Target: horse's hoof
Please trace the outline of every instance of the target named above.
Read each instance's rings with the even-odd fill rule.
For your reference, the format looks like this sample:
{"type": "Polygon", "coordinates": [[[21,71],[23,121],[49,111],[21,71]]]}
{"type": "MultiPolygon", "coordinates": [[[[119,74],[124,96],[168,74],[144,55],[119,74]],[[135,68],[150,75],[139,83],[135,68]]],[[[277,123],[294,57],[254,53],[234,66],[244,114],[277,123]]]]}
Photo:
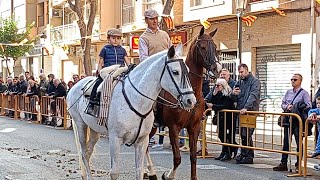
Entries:
{"type": "Polygon", "coordinates": [[[154,176],[149,176],[149,180],[157,180],[157,175],[152,175],[154,176]]]}
{"type": "Polygon", "coordinates": [[[165,171],[162,175],[162,180],[166,180],[166,173],[165,171]]]}
{"type": "Polygon", "coordinates": [[[147,173],[144,173],[143,178],[144,179],[149,179],[149,177],[147,173]]]}
{"type": "Polygon", "coordinates": [[[174,180],[174,178],[168,178],[167,176],[167,172],[164,172],[162,176],[162,180],[174,180]]]}

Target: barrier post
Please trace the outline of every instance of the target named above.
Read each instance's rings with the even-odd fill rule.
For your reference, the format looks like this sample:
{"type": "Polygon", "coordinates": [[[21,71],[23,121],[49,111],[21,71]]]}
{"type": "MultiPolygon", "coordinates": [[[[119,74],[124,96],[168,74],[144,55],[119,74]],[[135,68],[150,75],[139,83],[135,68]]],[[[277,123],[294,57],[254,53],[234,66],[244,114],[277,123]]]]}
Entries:
{"type": "Polygon", "coordinates": [[[4,116],[5,114],[5,102],[3,93],[2,92],[0,97],[1,99],[1,115],[4,116]]]}
{"type": "Polygon", "coordinates": [[[18,112],[21,112],[19,111],[18,110],[18,95],[14,95],[14,99],[13,97],[14,101],[14,119],[18,119],[18,112]]]}
{"type": "Polygon", "coordinates": [[[202,152],[202,158],[205,159],[206,155],[206,150],[207,146],[206,141],[206,124],[207,120],[205,117],[202,123],[202,150],[201,148],[202,152]]]}
{"type": "Polygon", "coordinates": [[[68,128],[67,123],[67,109],[66,100],[67,99],[63,98],[63,115],[64,129],[67,129],[68,128]]]}

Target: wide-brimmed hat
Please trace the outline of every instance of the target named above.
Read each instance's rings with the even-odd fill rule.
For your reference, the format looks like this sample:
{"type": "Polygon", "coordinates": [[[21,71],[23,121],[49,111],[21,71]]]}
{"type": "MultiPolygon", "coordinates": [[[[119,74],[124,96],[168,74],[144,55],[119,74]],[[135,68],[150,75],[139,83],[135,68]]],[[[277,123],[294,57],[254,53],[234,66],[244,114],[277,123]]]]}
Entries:
{"type": "Polygon", "coordinates": [[[122,37],[122,34],[120,30],[115,28],[111,28],[113,29],[109,29],[107,32],[107,35],[110,36],[115,36],[122,37]]]}
{"type": "Polygon", "coordinates": [[[159,17],[159,14],[157,13],[158,12],[152,9],[147,9],[149,10],[146,10],[144,14],[145,18],[152,18],[159,17]]]}

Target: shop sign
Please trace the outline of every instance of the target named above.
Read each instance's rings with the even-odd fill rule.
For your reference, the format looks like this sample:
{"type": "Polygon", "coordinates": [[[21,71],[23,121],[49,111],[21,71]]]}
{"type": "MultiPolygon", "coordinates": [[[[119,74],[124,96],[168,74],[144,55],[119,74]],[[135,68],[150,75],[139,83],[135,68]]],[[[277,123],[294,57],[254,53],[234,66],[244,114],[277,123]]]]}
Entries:
{"type": "Polygon", "coordinates": [[[175,45],[179,44],[180,43],[185,44],[187,41],[187,32],[172,32],[174,33],[169,33],[170,38],[172,43],[175,45]]]}
{"type": "Polygon", "coordinates": [[[138,46],[139,40],[139,36],[131,36],[130,41],[130,48],[131,48],[133,52],[137,52],[139,48],[139,44],[138,46]]]}

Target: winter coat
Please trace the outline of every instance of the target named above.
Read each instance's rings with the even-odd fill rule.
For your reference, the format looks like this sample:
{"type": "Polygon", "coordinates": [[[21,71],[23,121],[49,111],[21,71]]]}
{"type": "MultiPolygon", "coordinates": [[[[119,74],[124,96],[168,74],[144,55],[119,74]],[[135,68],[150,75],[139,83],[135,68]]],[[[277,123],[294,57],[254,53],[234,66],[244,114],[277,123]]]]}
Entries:
{"type": "MultiPolygon", "coordinates": [[[[212,103],[213,105],[212,110],[214,110],[215,114],[215,116],[217,116],[219,111],[223,109],[230,109],[230,110],[234,109],[234,104],[230,96],[225,96],[221,93],[223,92],[219,92],[215,95],[212,95],[211,98],[206,100],[207,103],[212,103]]],[[[232,115],[232,113],[226,113],[226,124],[227,124],[231,125],[232,115]]],[[[219,112],[219,124],[224,124],[224,121],[225,113],[221,112],[220,114],[219,112]]]]}
{"type": "Polygon", "coordinates": [[[18,91],[21,95],[22,94],[27,92],[28,85],[28,82],[26,80],[22,80],[24,81],[20,81],[17,85],[18,87],[18,91]]]}
{"type": "Polygon", "coordinates": [[[239,95],[231,94],[231,98],[236,102],[237,102],[237,106],[236,109],[241,110],[241,109],[245,109],[253,111],[258,111],[259,109],[260,98],[261,88],[261,84],[259,80],[250,73],[246,78],[237,82],[236,85],[239,85],[239,87],[241,91],[239,95]]]}
{"type": "Polygon", "coordinates": [[[27,95],[27,97],[35,95],[39,96],[39,90],[36,84],[35,85],[31,87],[32,86],[30,86],[28,91],[26,95],[27,95]]]}
{"type": "MultiPolygon", "coordinates": [[[[291,113],[295,113],[295,114],[299,115],[302,121],[303,127],[303,131],[305,131],[305,122],[308,116],[308,111],[311,109],[303,102],[305,101],[300,101],[296,103],[292,106],[291,113]]],[[[299,122],[297,118],[293,117],[292,118],[292,127],[297,127],[299,126],[299,122]]],[[[312,134],[311,130],[313,126],[311,125],[313,124],[309,124],[309,126],[308,135],[312,134]]]]}
{"type": "Polygon", "coordinates": [[[56,89],[53,83],[53,81],[50,81],[48,84],[47,93],[49,96],[53,95],[55,93],[55,89],[56,89]]]}
{"type": "Polygon", "coordinates": [[[120,45],[116,46],[110,45],[111,44],[104,46],[99,55],[104,61],[104,67],[108,67],[112,65],[119,64],[125,64],[124,57],[127,56],[126,50],[121,46],[120,45]]]}
{"type": "Polygon", "coordinates": [[[60,83],[56,88],[55,86],[55,91],[53,96],[54,98],[58,97],[62,97],[66,96],[66,90],[64,86],[60,83]]]}
{"type": "Polygon", "coordinates": [[[45,78],[44,80],[41,80],[39,84],[39,96],[44,96],[46,94],[48,87],[48,82],[45,78]]]}

